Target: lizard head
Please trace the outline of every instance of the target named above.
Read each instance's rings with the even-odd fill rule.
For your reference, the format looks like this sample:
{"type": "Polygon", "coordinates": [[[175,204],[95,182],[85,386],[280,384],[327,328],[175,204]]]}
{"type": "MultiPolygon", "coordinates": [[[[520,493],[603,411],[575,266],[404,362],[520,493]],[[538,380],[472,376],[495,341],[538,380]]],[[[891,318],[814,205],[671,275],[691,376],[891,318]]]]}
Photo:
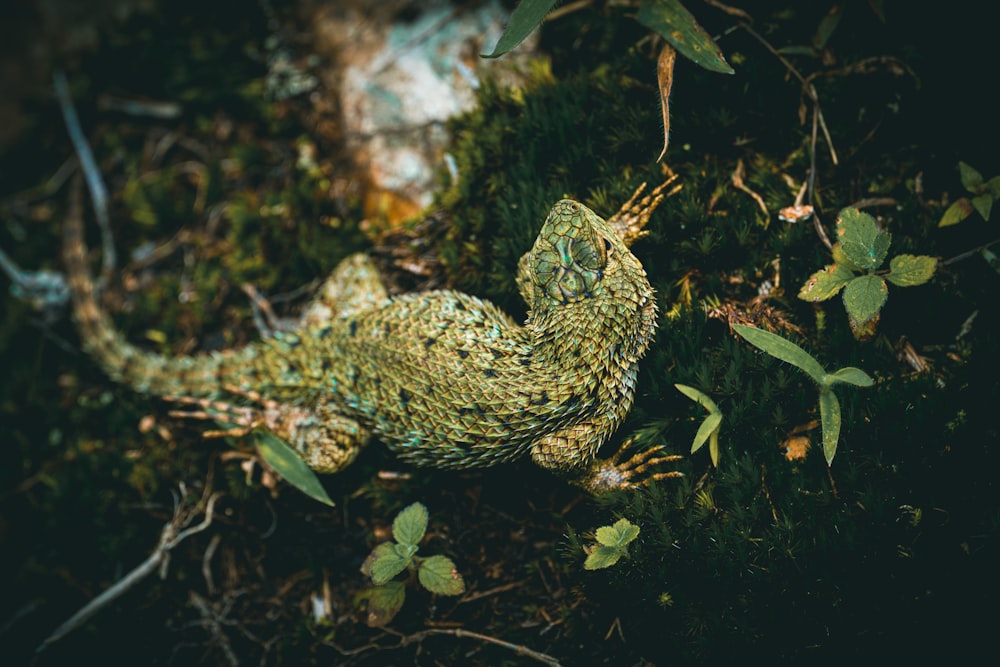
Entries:
{"type": "Polygon", "coordinates": [[[555,304],[568,304],[603,296],[610,290],[631,289],[637,292],[636,296],[649,297],[652,292],[642,266],[608,224],[590,209],[576,201],[564,199],[553,206],[531,251],[522,258],[519,274],[522,291],[532,308],[539,306],[538,299],[548,300],[555,304]]]}

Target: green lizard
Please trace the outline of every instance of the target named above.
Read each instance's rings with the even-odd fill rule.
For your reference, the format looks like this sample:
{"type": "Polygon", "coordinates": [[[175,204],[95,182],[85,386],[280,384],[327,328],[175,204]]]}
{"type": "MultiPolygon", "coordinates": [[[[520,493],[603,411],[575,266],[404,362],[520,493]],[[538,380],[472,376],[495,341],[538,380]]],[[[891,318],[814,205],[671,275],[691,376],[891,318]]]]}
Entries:
{"type": "MultiPolygon", "coordinates": [[[[289,443],[318,472],[336,472],[351,463],[366,442],[377,437],[401,458],[416,465],[443,468],[485,467],[528,454],[539,465],[592,492],[635,486],[648,467],[678,458],[649,449],[626,461],[597,459],[596,453],[625,417],[633,402],[638,366],[657,328],[657,305],[642,265],[622,240],[638,237],[634,229],[616,230],[584,205],[570,200],[559,201],[552,208],[532,248],[518,263],[517,285],[530,310],[525,324],[520,326],[493,304],[457,291],[443,290],[389,297],[369,259],[355,254],[338,266],[304,314],[297,330],[232,351],[173,357],[146,352],[126,341],[97,303],[87,264],[78,189],[65,226],[63,253],[83,347],[111,378],[145,394],[194,400],[225,414],[226,421],[244,430],[265,429],[289,443]]],[[[644,481],[679,475],[671,471],[647,475],[644,481]]]]}

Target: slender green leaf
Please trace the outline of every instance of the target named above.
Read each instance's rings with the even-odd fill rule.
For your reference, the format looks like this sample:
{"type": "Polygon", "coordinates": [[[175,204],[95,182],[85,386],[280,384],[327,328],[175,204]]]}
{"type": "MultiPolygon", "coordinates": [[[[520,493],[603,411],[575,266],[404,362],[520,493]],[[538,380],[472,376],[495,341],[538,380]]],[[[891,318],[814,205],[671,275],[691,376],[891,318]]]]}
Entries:
{"type": "Polygon", "coordinates": [[[709,441],[709,447],[710,457],[714,467],[718,468],[719,456],[719,429],[714,429],[711,434],[709,441]]]}
{"type": "Polygon", "coordinates": [[[677,51],[697,64],[711,71],[733,75],[734,71],[726,61],[720,49],[679,0],[641,0],[636,18],[638,22],[656,32],[669,42],[677,51]]]}
{"type": "Polygon", "coordinates": [[[937,261],[934,257],[903,254],[893,257],[890,263],[890,272],[885,278],[896,286],[916,286],[927,282],[933,275],[936,269],[937,261]]]}
{"type": "Polygon", "coordinates": [[[391,621],[401,608],[405,600],[405,588],[403,582],[390,581],[382,585],[373,587],[367,592],[368,602],[368,614],[365,623],[370,627],[382,627],[391,621]]]}
{"type": "Polygon", "coordinates": [[[412,554],[408,555],[406,550],[401,551],[396,543],[386,542],[378,545],[374,551],[374,558],[370,566],[370,574],[372,581],[376,585],[381,585],[387,582],[407,568],[412,560],[412,554]]]}
{"type": "Polygon", "coordinates": [[[855,275],[850,269],[841,264],[831,264],[813,274],[801,288],[798,297],[806,301],[815,302],[826,300],[837,294],[855,275]]]}
{"type": "Polygon", "coordinates": [[[958,166],[960,174],[960,179],[964,188],[971,192],[978,193],[980,188],[983,184],[984,180],[981,174],[975,169],[966,163],[960,161],[958,166]]]}
{"type": "Polygon", "coordinates": [[[884,262],[891,240],[891,235],[884,231],[880,231],[873,217],[855,208],[846,208],[841,211],[837,221],[837,235],[843,251],[853,264],[864,270],[877,269],[884,262]]]}
{"type": "Polygon", "coordinates": [[[940,227],[947,227],[958,223],[966,219],[975,210],[969,198],[961,197],[950,205],[943,215],[938,225],[940,227]]]}
{"type": "Polygon", "coordinates": [[[1000,198],[1000,175],[990,178],[984,185],[984,191],[992,194],[994,198],[1000,198]]]}
{"type": "Polygon", "coordinates": [[[691,453],[694,453],[703,446],[710,436],[717,433],[722,420],[722,415],[719,413],[708,414],[701,424],[697,432],[692,445],[691,453]]]}
{"type": "Polygon", "coordinates": [[[420,503],[416,502],[403,509],[393,521],[393,538],[402,545],[417,546],[424,537],[428,521],[428,513],[426,507],[420,503]]]}
{"type": "Polygon", "coordinates": [[[776,49],[777,52],[783,55],[806,56],[816,57],[818,55],[815,48],[811,46],[799,45],[789,45],[776,49]]]}
{"type": "Polygon", "coordinates": [[[813,44],[817,50],[821,50],[825,48],[830,38],[839,24],[843,14],[842,8],[839,4],[835,3],[821,21],[816,34],[813,39],[813,44]]]}
{"type": "Polygon", "coordinates": [[[276,471],[290,484],[312,498],[329,506],[334,506],[334,502],[329,497],[319,480],[315,472],[309,468],[301,457],[293,448],[269,431],[256,429],[253,433],[253,442],[261,458],[276,471]]]}
{"type": "Polygon", "coordinates": [[[555,3],[555,0],[522,0],[513,12],[509,22],[492,53],[480,55],[485,58],[497,58],[509,52],[519,44],[538,26],[555,3]]]}
{"type": "Polygon", "coordinates": [[[987,193],[972,198],[971,202],[976,211],[977,211],[984,220],[988,220],[990,216],[994,198],[992,194],[987,192],[987,193]]]}
{"type": "Polygon", "coordinates": [[[874,385],[874,380],[866,373],[860,369],[853,367],[844,367],[828,375],[826,385],[828,387],[838,382],[849,384],[861,387],[868,387],[874,385]]]}
{"type": "Polygon", "coordinates": [[[831,389],[822,389],[819,398],[824,457],[830,466],[835,455],[837,448],[841,426],[841,411],[838,399],[831,389]]]}
{"type": "Polygon", "coordinates": [[[817,384],[823,384],[825,372],[820,363],[799,346],[775,334],[749,326],[734,324],[733,328],[737,333],[753,345],[774,357],[799,368],[809,375],[817,384]]]}
{"type": "Polygon", "coordinates": [[[880,276],[873,274],[869,274],[855,278],[844,289],[843,298],[846,309],[853,318],[860,323],[867,322],[881,310],[888,296],[888,289],[885,281],[880,276]]]}
{"type": "Polygon", "coordinates": [[[675,388],[690,399],[696,402],[703,407],[710,413],[716,413],[720,412],[718,407],[708,395],[693,387],[686,385],[675,383],[675,388]]]}
{"type": "Polygon", "coordinates": [[[584,566],[585,570],[595,570],[610,567],[619,561],[623,554],[623,550],[621,548],[598,545],[589,553],[585,561],[584,566]]]}
{"type": "Polygon", "coordinates": [[[425,588],[433,593],[452,596],[459,595],[465,591],[464,581],[451,560],[443,555],[434,555],[421,562],[418,574],[419,581],[425,588]]]}

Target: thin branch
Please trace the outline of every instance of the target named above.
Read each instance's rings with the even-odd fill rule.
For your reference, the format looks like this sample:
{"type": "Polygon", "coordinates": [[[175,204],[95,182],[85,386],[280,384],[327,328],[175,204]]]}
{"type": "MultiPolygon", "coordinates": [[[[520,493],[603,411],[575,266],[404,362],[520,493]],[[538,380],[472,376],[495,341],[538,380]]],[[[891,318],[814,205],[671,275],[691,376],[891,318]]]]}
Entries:
{"type": "Polygon", "coordinates": [[[187,538],[208,528],[212,523],[215,503],[221,493],[214,493],[206,500],[202,499],[191,512],[182,512],[178,509],[171,520],[163,527],[157,547],[142,563],[109,588],[88,603],[60,626],[37,647],[36,654],[40,653],[88,621],[101,610],[166,563],[168,559],[170,551],[187,538]],[[178,532],[179,528],[186,525],[200,512],[204,504],[204,520],[197,525],[178,532]]]}

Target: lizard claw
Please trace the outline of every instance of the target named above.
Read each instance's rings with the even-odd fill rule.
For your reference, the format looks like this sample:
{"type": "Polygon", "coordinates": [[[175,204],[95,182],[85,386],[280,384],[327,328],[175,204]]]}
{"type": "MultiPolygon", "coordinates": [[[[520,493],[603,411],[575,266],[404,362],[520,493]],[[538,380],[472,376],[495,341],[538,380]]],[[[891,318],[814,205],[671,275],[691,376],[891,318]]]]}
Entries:
{"type": "Polygon", "coordinates": [[[683,473],[676,471],[667,471],[644,474],[650,469],[661,464],[682,460],[682,455],[662,454],[659,447],[637,452],[626,460],[622,460],[633,442],[629,438],[610,459],[597,460],[582,485],[594,494],[612,490],[634,489],[662,479],[683,477],[683,473]]]}
{"type": "Polygon", "coordinates": [[[231,428],[211,429],[204,432],[203,436],[207,438],[222,437],[238,437],[246,435],[258,428],[267,424],[264,410],[275,407],[277,402],[266,399],[258,392],[251,390],[246,390],[227,385],[223,389],[232,394],[242,396],[260,407],[241,406],[228,402],[211,399],[182,396],[164,396],[165,400],[185,405],[201,407],[201,410],[173,410],[169,412],[170,416],[180,418],[216,421],[231,425],[231,428]]]}

